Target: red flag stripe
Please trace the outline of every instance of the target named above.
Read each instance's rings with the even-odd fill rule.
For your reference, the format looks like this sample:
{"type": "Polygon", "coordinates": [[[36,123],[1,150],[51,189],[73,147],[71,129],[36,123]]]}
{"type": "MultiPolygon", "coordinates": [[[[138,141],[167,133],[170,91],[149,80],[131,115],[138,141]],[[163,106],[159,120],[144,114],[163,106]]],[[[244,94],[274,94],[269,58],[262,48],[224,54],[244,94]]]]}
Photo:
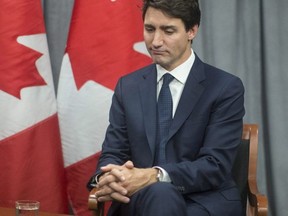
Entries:
{"type": "Polygon", "coordinates": [[[41,205],[41,210],[49,212],[60,212],[67,213],[68,205],[66,197],[65,179],[60,138],[57,114],[23,131],[1,141],[0,144],[1,149],[0,166],[1,173],[0,184],[0,192],[1,196],[0,201],[0,206],[14,207],[14,201],[20,199],[34,199],[40,201],[41,205]]]}

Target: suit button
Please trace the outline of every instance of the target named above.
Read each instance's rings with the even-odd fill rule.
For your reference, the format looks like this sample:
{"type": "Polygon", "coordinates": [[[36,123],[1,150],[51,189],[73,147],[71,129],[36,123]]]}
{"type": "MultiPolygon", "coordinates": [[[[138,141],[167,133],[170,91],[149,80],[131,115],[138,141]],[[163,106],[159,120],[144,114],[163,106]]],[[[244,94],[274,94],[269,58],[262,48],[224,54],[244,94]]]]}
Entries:
{"type": "Polygon", "coordinates": [[[185,187],[181,186],[177,186],[177,188],[180,192],[184,192],[185,191],[185,187]]]}

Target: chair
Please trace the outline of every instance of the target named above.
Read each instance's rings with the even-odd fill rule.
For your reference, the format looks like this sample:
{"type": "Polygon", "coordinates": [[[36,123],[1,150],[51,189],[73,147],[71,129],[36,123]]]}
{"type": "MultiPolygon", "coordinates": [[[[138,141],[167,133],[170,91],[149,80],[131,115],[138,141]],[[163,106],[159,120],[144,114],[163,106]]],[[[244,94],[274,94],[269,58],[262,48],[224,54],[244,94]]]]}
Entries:
{"type": "MultiPolygon", "coordinates": [[[[239,188],[244,206],[243,207],[246,211],[247,216],[268,216],[268,204],[267,197],[258,191],[257,182],[257,164],[258,142],[258,125],[254,124],[244,124],[242,136],[242,139],[234,165],[232,170],[232,174],[239,188]]],[[[98,216],[104,216],[104,203],[97,203],[95,192],[98,190],[95,187],[89,194],[88,204],[88,208],[92,211],[93,215],[98,216]]]]}
{"type": "Polygon", "coordinates": [[[268,216],[268,201],[266,196],[262,194],[258,191],[257,180],[257,167],[258,145],[258,125],[254,124],[244,124],[243,128],[241,145],[240,146],[238,152],[232,171],[232,173],[239,188],[242,197],[242,201],[246,210],[246,216],[268,216]]]}

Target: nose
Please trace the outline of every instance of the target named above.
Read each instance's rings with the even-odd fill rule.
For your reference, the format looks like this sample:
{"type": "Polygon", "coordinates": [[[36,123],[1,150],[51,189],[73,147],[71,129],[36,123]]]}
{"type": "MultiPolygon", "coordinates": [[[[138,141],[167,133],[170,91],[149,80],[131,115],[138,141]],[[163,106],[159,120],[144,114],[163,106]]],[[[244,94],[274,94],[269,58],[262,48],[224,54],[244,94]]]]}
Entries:
{"type": "Polygon", "coordinates": [[[153,38],[152,45],[155,47],[159,47],[163,45],[163,38],[161,33],[156,31],[153,38]]]}

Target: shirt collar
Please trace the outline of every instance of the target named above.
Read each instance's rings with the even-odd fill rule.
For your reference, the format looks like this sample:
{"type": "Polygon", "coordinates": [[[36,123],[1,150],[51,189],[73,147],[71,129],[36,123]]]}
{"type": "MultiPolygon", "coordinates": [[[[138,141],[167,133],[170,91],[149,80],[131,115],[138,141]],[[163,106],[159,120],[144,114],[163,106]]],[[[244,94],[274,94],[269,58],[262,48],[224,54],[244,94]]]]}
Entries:
{"type": "Polygon", "coordinates": [[[157,83],[159,82],[162,77],[165,73],[169,73],[174,76],[175,80],[176,79],[184,85],[186,81],[193,64],[195,60],[195,55],[192,49],[191,50],[191,54],[189,58],[184,62],[180,65],[171,71],[168,71],[158,64],[156,64],[157,72],[157,83]]]}

